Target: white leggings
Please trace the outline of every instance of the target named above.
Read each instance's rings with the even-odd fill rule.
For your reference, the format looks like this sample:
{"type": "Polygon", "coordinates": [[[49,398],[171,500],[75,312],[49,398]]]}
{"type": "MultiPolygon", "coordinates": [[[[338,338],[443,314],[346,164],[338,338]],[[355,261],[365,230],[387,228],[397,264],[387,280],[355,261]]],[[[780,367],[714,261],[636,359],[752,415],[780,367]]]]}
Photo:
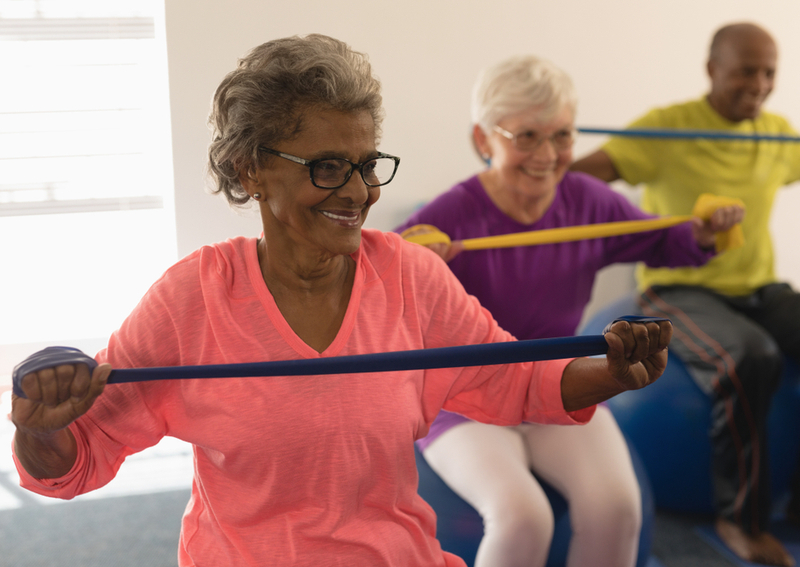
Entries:
{"type": "Polygon", "coordinates": [[[571,426],[528,424],[512,427],[504,427],[468,422],[452,428],[433,441],[424,452],[427,462],[451,488],[478,511],[483,519],[485,533],[476,556],[475,567],[540,567],[545,565],[554,528],[554,519],[550,503],[530,469],[561,493],[569,504],[572,537],[566,567],[634,567],[642,521],[640,491],[626,443],[610,411],[604,406],[598,406],[596,414],[588,424],[571,426]]]}

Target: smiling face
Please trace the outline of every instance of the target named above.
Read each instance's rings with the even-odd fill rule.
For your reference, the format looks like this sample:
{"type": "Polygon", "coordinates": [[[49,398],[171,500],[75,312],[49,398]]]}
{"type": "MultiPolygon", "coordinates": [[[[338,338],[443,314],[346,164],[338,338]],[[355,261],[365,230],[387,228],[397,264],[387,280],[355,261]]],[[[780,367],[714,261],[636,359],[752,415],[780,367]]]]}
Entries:
{"type": "Polygon", "coordinates": [[[762,106],[774,86],[777,58],[777,48],[771,37],[761,29],[748,27],[726,37],[712,53],[707,67],[711,82],[711,91],[708,97],[709,103],[720,115],[733,122],[756,118],[759,114],[762,106]]]}
{"type": "MultiPolygon", "coordinates": [[[[273,249],[276,245],[294,257],[305,254],[321,259],[354,253],[360,245],[361,229],[370,208],[380,197],[380,187],[367,187],[356,170],[343,187],[333,190],[316,188],[310,180],[309,167],[272,155],[263,167],[252,172],[249,178],[243,173],[240,177],[243,186],[251,196],[260,192],[260,207],[265,236],[273,249]]],[[[302,131],[292,139],[283,141],[272,149],[309,160],[321,158],[343,158],[355,163],[361,163],[377,155],[375,126],[371,114],[367,111],[349,113],[328,109],[312,109],[304,113],[302,131]]]]}
{"type": "MultiPolygon", "coordinates": [[[[481,130],[476,132],[476,143],[483,153],[488,155],[491,161],[490,169],[486,173],[493,187],[491,191],[503,201],[515,202],[523,206],[527,202],[538,202],[546,208],[552,201],[558,184],[562,179],[572,161],[572,148],[557,150],[549,139],[543,141],[537,148],[527,151],[520,151],[511,140],[495,130],[486,136],[481,130]]],[[[536,107],[505,117],[497,123],[500,128],[517,136],[523,136],[529,133],[548,138],[571,131],[574,127],[574,112],[568,107],[564,107],[551,118],[547,120],[542,120],[540,110],[536,107]]]]}

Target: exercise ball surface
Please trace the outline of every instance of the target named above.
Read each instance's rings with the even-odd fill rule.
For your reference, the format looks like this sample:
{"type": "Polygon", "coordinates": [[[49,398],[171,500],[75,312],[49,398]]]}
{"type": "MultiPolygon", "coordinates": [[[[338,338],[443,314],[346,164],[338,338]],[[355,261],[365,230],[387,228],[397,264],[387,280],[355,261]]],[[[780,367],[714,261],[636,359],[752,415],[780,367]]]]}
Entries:
{"type": "MultiPolygon", "coordinates": [[[[680,359],[670,352],[666,371],[655,383],[641,390],[625,392],[606,402],[622,430],[641,458],[651,483],[656,506],[675,511],[706,514],[713,514],[710,431],[712,407],[711,397],[699,388],[680,359]]],[[[788,491],[800,448],[800,370],[792,360],[786,359],[783,375],[768,416],[768,437],[773,500],[777,503],[788,491]]],[[[590,318],[580,331],[584,335],[599,334],[608,323],[619,316],[641,314],[636,302],[636,296],[626,296],[598,312],[590,318]]]]}

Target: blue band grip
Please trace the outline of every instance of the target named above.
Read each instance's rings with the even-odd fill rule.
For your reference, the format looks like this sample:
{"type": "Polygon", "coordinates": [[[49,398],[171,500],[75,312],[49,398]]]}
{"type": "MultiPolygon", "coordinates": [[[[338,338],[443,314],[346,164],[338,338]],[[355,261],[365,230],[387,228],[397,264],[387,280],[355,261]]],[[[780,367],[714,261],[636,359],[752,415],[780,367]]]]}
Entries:
{"type": "MultiPolygon", "coordinates": [[[[527,340],[448,347],[310,359],[231,364],[120,369],[112,370],[107,383],[123,383],[170,379],[182,379],[317,375],[381,372],[458,367],[483,366],[599,355],[607,353],[608,346],[603,335],[591,335],[558,338],[527,340]]],[[[95,360],[78,350],[68,347],[49,347],[32,355],[15,367],[12,376],[14,394],[25,398],[21,388],[22,378],[27,374],[63,364],[86,364],[92,371],[97,365],[95,360]]],[[[668,319],[645,317],[623,317],[613,322],[623,320],[631,322],[667,321],[668,319]]]]}
{"type": "Polygon", "coordinates": [[[70,347],[58,346],[52,346],[41,350],[31,355],[22,362],[15,366],[12,373],[12,389],[14,394],[20,397],[26,397],[21,387],[22,378],[27,374],[45,369],[67,364],[86,364],[89,368],[90,372],[98,365],[96,361],[78,349],[70,347]]]}

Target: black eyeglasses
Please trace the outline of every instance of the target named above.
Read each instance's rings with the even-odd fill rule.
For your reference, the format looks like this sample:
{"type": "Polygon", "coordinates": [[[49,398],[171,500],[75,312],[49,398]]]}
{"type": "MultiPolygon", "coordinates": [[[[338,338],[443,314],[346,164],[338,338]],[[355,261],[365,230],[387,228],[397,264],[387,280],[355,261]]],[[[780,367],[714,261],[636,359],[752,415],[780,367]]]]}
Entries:
{"type": "Polygon", "coordinates": [[[308,167],[311,181],[314,186],[324,189],[336,189],[345,185],[349,180],[354,170],[358,169],[365,185],[372,187],[386,185],[393,179],[401,158],[378,152],[377,156],[362,163],[356,164],[343,158],[328,158],[308,160],[261,146],[259,146],[259,150],[308,167]]]}

